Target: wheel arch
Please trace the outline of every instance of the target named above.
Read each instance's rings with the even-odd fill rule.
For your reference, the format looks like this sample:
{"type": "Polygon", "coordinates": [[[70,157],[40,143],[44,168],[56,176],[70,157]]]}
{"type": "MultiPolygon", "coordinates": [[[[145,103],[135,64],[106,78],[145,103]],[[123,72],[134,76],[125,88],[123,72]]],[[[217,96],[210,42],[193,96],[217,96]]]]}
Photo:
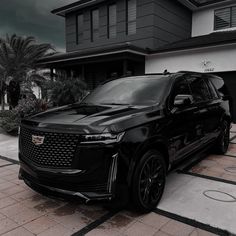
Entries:
{"type": "Polygon", "coordinates": [[[150,142],[144,144],[139,148],[138,149],[135,154],[131,161],[129,168],[128,176],[127,177],[129,187],[132,183],[132,180],[134,173],[136,167],[138,163],[144,154],[149,150],[155,150],[160,152],[164,157],[165,162],[166,166],[166,170],[167,172],[170,163],[170,159],[167,145],[165,143],[163,140],[158,140],[150,142]]]}

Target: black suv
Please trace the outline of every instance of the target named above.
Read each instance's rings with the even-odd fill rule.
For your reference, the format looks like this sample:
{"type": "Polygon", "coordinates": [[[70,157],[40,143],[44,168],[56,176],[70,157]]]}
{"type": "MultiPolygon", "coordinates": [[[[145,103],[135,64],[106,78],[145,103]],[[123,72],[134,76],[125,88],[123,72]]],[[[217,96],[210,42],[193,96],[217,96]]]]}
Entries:
{"type": "Polygon", "coordinates": [[[47,111],[23,120],[20,129],[19,148],[20,170],[19,177],[34,189],[46,190],[80,197],[88,201],[92,200],[115,199],[123,190],[128,194],[137,209],[146,212],[156,207],[164,191],[166,173],[174,163],[205,147],[213,146],[218,153],[226,153],[229,143],[229,132],[231,120],[228,97],[224,95],[225,86],[222,79],[213,75],[190,72],[179,72],[172,74],[154,74],[123,78],[107,82],[97,88],[81,102],[47,111]]]}

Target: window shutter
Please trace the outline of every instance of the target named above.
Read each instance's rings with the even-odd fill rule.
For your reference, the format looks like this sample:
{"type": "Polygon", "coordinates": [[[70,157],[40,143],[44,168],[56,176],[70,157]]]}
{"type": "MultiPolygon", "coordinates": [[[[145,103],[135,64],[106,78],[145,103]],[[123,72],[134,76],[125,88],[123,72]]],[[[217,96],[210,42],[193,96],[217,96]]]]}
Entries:
{"type": "Polygon", "coordinates": [[[100,10],[96,9],[92,11],[92,41],[98,39],[99,37],[99,11],[100,10]]]}
{"type": "Polygon", "coordinates": [[[83,39],[83,14],[79,14],[78,16],[77,14],[77,44],[78,44],[82,43],[83,39]]]}
{"type": "Polygon", "coordinates": [[[109,38],[114,38],[116,37],[116,33],[117,29],[116,30],[117,18],[117,12],[116,5],[114,4],[112,5],[110,5],[109,8],[108,12],[109,16],[108,15],[109,19],[108,18],[109,23],[108,30],[109,30],[108,35],[109,33],[109,38]]]}
{"type": "Polygon", "coordinates": [[[136,32],[136,19],[137,15],[136,0],[128,0],[127,5],[127,22],[128,20],[127,24],[128,24],[127,32],[130,36],[130,34],[135,34],[136,32]]]}
{"type": "Polygon", "coordinates": [[[216,10],[215,13],[215,30],[230,28],[231,26],[231,8],[226,8],[224,9],[216,10]]]}

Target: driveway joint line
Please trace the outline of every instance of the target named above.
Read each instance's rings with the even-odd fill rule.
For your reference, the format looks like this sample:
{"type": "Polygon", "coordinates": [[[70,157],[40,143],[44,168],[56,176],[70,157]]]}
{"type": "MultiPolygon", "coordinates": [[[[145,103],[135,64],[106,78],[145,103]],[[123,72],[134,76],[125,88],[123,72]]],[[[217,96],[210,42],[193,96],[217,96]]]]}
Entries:
{"type": "Polygon", "coordinates": [[[83,236],[89,232],[95,229],[99,226],[104,223],[115,215],[120,211],[116,210],[115,211],[111,211],[102,216],[96,220],[92,222],[77,232],[71,235],[74,236],[83,236]]]}
{"type": "Polygon", "coordinates": [[[16,165],[12,163],[9,164],[1,165],[0,168],[7,167],[7,166],[16,165]]]}
{"type": "Polygon", "coordinates": [[[219,228],[214,227],[209,225],[192,219],[175,214],[167,211],[162,210],[157,208],[158,209],[153,210],[154,213],[161,215],[166,217],[191,226],[196,228],[200,228],[200,229],[219,235],[224,236],[228,236],[232,235],[227,231],[219,228]]]}
{"type": "Polygon", "coordinates": [[[211,176],[204,175],[196,173],[193,173],[191,172],[178,170],[177,173],[180,174],[184,174],[193,176],[206,179],[211,180],[218,182],[227,183],[227,184],[236,185],[236,182],[229,180],[219,178],[211,176]]]}
{"type": "Polygon", "coordinates": [[[6,157],[2,156],[0,156],[0,159],[3,160],[10,162],[14,164],[18,164],[19,166],[19,161],[6,157]]]}

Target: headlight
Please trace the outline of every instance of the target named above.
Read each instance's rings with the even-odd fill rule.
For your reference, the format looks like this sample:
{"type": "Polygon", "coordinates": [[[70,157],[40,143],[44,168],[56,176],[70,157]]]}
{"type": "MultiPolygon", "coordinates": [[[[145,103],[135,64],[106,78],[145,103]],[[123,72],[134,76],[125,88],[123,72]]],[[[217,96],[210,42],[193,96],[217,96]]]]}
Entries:
{"type": "Polygon", "coordinates": [[[101,134],[83,135],[82,138],[81,144],[92,144],[96,143],[107,144],[117,143],[120,142],[123,137],[125,133],[126,132],[121,132],[123,133],[115,134],[107,133],[101,134]]]}

